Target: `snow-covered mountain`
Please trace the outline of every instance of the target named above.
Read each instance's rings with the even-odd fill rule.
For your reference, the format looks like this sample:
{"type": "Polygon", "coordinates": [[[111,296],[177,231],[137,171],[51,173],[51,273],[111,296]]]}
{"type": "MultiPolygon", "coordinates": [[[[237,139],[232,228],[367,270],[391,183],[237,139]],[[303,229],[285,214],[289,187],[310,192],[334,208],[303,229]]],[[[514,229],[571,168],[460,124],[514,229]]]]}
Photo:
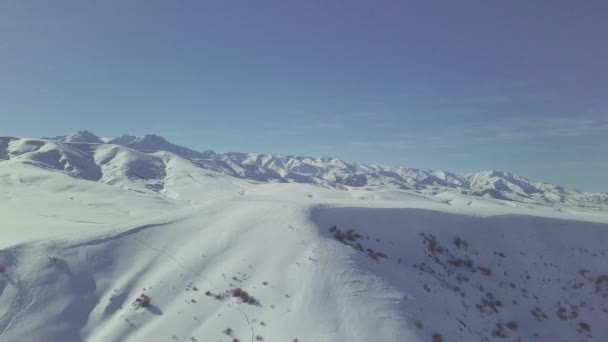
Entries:
{"type": "MultiPolygon", "coordinates": [[[[139,174],[147,175],[148,171],[133,172],[133,164],[140,170],[162,170],[163,166],[151,156],[158,151],[170,152],[188,160],[198,167],[257,182],[284,182],[306,183],[346,190],[356,188],[371,190],[386,189],[399,189],[434,195],[446,192],[456,192],[468,195],[528,203],[602,208],[608,206],[608,193],[591,193],[540,182],[534,182],[507,172],[485,171],[464,175],[459,175],[444,171],[433,171],[402,167],[350,163],[338,159],[323,157],[317,158],[286,155],[275,155],[244,153],[216,153],[210,150],[200,152],[173,144],[158,135],[147,135],[140,137],[125,135],[104,142],[98,137],[85,130],[65,136],[59,137],[54,141],[16,140],[11,146],[0,153],[12,158],[44,164],[41,158],[45,158],[46,166],[67,172],[74,176],[92,180],[100,180],[111,183],[111,177],[105,175],[103,165],[94,161],[106,162],[104,158],[100,159],[94,156],[101,151],[119,151],[125,155],[138,155],[134,159],[129,157],[126,165],[115,165],[113,170],[118,169],[131,170],[126,173],[137,178],[150,178],[135,176],[139,174]],[[125,146],[128,150],[110,146],[125,146]],[[149,166],[140,160],[150,161],[149,166]],[[50,160],[49,154],[55,156],[54,160],[50,160]],[[90,146],[82,143],[97,145],[90,146]]],[[[157,189],[162,186],[160,180],[148,186],[157,189]]]]}
{"type": "Polygon", "coordinates": [[[42,139],[54,140],[71,143],[103,143],[104,141],[103,139],[95,135],[87,130],[79,131],[66,135],[62,136],[58,136],[54,138],[44,138],[42,139]]]}
{"type": "MultiPolygon", "coordinates": [[[[308,183],[345,189],[355,187],[370,188],[387,187],[418,191],[432,194],[447,191],[456,191],[471,195],[530,203],[556,204],[594,207],[608,205],[608,193],[589,193],[541,182],[534,182],[507,172],[485,171],[464,175],[458,175],[444,171],[432,171],[410,168],[350,163],[337,159],[324,157],[319,158],[283,155],[274,155],[243,153],[216,153],[210,150],[199,152],[173,144],[156,135],[146,135],[142,137],[124,135],[107,141],[107,143],[121,145],[141,152],[162,151],[171,152],[188,159],[201,167],[239,177],[257,181],[293,182],[308,183]]],[[[102,143],[98,137],[87,131],[82,131],[56,139],[65,142],[79,142],[102,143]]]]}
{"type": "MultiPolygon", "coordinates": [[[[485,171],[464,175],[458,175],[444,171],[433,171],[402,167],[349,163],[338,159],[256,154],[227,153],[212,155],[212,161],[221,161],[224,170],[231,174],[235,174],[243,178],[264,181],[295,182],[316,184],[344,189],[356,187],[372,190],[385,187],[402,189],[434,194],[445,192],[458,192],[469,195],[529,203],[583,206],[608,206],[608,193],[589,193],[570,188],[566,188],[546,183],[532,181],[506,172],[492,171],[485,171]]],[[[201,165],[209,167],[209,162],[200,161],[201,165]]]]}
{"type": "Polygon", "coordinates": [[[0,341],[56,342],[225,341],[411,342],[434,341],[606,341],[608,309],[608,211],[581,207],[606,198],[531,181],[507,173],[485,172],[462,176],[445,172],[349,163],[334,159],[230,153],[208,153],[197,159],[183,149],[162,143],[123,146],[138,139],[125,138],[108,144],[65,137],[58,140],[5,137],[0,140],[0,341]],[[549,201],[552,193],[564,196],[549,201]]]}

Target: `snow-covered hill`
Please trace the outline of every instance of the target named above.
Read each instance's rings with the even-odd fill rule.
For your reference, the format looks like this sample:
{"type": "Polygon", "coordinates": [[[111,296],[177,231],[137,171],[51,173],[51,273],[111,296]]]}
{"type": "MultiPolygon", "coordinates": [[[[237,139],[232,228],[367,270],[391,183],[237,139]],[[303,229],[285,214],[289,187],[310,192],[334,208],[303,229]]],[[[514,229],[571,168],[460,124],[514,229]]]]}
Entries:
{"type": "Polygon", "coordinates": [[[607,341],[608,333],[608,211],[583,207],[572,190],[534,183],[506,173],[491,172],[462,176],[442,172],[352,164],[329,158],[311,158],[228,153],[193,158],[184,150],[143,147],[83,141],[76,142],[0,137],[0,341],[64,342],[77,341],[337,341],[607,341]],[[477,188],[529,199],[529,203],[497,199],[497,193],[462,194],[477,188]],[[552,191],[563,192],[561,205],[549,205],[541,197],[552,191]]]}

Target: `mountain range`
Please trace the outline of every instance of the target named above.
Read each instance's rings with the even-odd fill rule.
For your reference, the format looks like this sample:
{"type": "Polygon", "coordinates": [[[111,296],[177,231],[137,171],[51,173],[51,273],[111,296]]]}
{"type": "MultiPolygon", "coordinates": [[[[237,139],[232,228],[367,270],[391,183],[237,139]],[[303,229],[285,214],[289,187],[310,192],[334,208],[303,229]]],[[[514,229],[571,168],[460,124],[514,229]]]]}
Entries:
{"type": "Polygon", "coordinates": [[[99,137],[86,130],[63,136],[38,139],[0,138],[0,159],[9,159],[65,172],[75,177],[111,184],[121,183],[116,180],[116,174],[145,183],[148,190],[161,191],[166,174],[167,158],[160,158],[155,152],[163,151],[184,159],[201,168],[256,182],[305,183],[345,190],[355,188],[368,190],[383,189],[398,189],[430,195],[435,195],[445,192],[456,192],[467,195],[503,200],[537,204],[602,208],[608,205],[608,193],[591,193],[541,182],[535,182],[508,172],[496,171],[484,171],[461,175],[445,171],[415,169],[406,167],[360,164],[327,157],[311,157],[230,152],[226,153],[217,153],[211,150],[201,152],[174,144],[159,136],[150,134],[139,137],[128,135],[111,138],[99,137]]]}

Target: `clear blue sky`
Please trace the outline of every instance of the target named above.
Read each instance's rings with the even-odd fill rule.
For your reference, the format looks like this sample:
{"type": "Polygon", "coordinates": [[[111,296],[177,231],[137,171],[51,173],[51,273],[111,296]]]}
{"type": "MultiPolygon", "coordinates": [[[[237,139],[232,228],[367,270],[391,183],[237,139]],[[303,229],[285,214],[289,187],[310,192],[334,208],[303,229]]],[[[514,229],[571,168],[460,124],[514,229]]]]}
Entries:
{"type": "Polygon", "coordinates": [[[448,170],[460,173],[488,169],[508,170],[531,178],[589,190],[608,192],[608,1],[374,1],[364,0],[336,1],[152,1],[58,1],[0,0],[0,135],[37,137],[63,134],[85,128],[103,136],[154,133],[195,149],[331,156],[352,161],[448,170]]]}

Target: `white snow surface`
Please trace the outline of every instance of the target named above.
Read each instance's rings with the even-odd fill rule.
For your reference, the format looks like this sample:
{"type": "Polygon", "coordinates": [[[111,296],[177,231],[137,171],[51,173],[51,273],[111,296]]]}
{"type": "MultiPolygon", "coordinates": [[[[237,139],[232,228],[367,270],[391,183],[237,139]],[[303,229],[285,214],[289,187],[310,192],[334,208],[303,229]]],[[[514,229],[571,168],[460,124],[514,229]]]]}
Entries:
{"type": "Polygon", "coordinates": [[[0,138],[0,341],[296,341],[607,341],[608,333],[608,213],[602,205],[603,194],[589,194],[545,184],[532,183],[520,177],[497,171],[460,176],[444,172],[352,164],[333,159],[206,152],[200,159],[178,149],[171,151],[121,143],[0,138]],[[149,306],[138,305],[142,294],[150,297],[149,306]],[[484,188],[487,192],[471,194],[470,188],[484,188]],[[541,199],[555,193],[555,199],[541,199]]]}

